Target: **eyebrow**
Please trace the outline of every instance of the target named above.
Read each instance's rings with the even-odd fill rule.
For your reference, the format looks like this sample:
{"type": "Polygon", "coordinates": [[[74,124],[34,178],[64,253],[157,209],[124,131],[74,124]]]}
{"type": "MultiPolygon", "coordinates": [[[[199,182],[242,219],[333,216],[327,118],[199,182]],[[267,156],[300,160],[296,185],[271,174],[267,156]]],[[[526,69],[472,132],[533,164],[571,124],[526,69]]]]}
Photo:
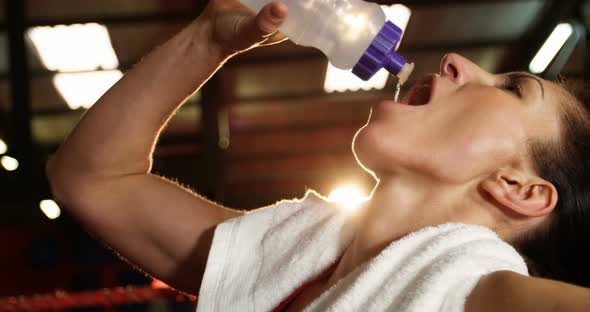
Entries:
{"type": "Polygon", "coordinates": [[[544,99],[545,90],[543,85],[541,79],[531,74],[524,72],[515,72],[508,75],[512,77],[512,78],[521,79],[531,79],[536,81],[539,85],[540,86],[542,99],[544,99]]]}

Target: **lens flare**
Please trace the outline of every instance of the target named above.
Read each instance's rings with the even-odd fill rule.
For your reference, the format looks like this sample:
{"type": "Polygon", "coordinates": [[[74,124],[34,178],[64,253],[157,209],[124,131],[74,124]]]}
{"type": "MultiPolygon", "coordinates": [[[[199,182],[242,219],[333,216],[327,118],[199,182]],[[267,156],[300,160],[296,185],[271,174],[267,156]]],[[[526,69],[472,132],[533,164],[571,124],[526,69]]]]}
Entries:
{"type": "Polygon", "coordinates": [[[358,208],[369,199],[364,193],[361,188],[355,185],[346,185],[337,188],[328,195],[328,201],[336,203],[340,206],[344,208],[349,210],[353,210],[358,208]]]}
{"type": "Polygon", "coordinates": [[[0,154],[5,154],[7,152],[8,148],[6,143],[1,139],[0,140],[0,154]]]}
{"type": "Polygon", "coordinates": [[[3,166],[5,170],[10,171],[18,170],[19,164],[18,160],[12,157],[8,156],[2,156],[0,159],[0,164],[3,166]]]}
{"type": "Polygon", "coordinates": [[[52,220],[58,218],[61,214],[61,210],[55,201],[54,201],[50,199],[45,199],[47,200],[42,200],[39,204],[40,210],[44,213],[46,217],[52,220]]]}

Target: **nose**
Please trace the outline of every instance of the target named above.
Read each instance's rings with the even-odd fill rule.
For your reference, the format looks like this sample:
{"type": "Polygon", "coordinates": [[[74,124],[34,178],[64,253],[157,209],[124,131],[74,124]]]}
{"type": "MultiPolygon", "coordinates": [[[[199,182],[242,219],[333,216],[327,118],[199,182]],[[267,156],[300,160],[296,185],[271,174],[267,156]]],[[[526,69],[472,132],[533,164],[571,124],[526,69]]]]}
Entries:
{"type": "Polygon", "coordinates": [[[450,53],[443,57],[440,68],[440,75],[449,79],[460,86],[470,82],[487,83],[493,83],[493,75],[480,68],[480,67],[466,58],[455,53],[450,53]]]}

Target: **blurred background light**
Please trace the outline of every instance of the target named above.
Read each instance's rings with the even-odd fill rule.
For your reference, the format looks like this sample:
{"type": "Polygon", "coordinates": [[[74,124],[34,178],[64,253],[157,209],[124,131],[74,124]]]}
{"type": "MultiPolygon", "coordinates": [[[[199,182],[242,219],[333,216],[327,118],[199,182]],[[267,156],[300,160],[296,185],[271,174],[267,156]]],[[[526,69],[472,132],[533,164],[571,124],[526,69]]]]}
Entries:
{"type": "Polygon", "coordinates": [[[8,148],[5,142],[1,139],[0,140],[0,154],[4,154],[6,153],[8,148]]]}
{"type": "Polygon", "coordinates": [[[4,168],[5,170],[9,171],[13,171],[17,169],[18,169],[19,164],[18,160],[12,157],[8,156],[2,156],[0,159],[0,163],[4,168]]]}
{"type": "Polygon", "coordinates": [[[339,187],[334,190],[330,193],[328,197],[328,201],[336,203],[340,206],[349,209],[354,209],[360,207],[360,205],[368,200],[368,198],[360,187],[352,184],[339,187]]]}
{"type": "Polygon", "coordinates": [[[62,96],[70,109],[89,108],[111,87],[123,76],[122,72],[118,70],[110,70],[106,71],[85,72],[75,73],[59,73],[54,76],[54,84],[59,92],[62,96]]]}
{"type": "MultiPolygon", "coordinates": [[[[348,90],[352,91],[377,89],[380,90],[385,87],[389,74],[386,70],[382,69],[377,73],[368,81],[364,81],[355,76],[350,70],[346,70],[338,69],[328,62],[328,64],[324,86],[324,90],[330,93],[335,91],[339,92],[343,92],[348,90]]],[[[391,21],[403,30],[404,32],[411,16],[411,10],[403,4],[395,4],[393,5],[381,5],[384,11],[387,19],[391,21]]]]}
{"type": "Polygon", "coordinates": [[[86,24],[60,25],[52,27],[33,27],[27,31],[27,35],[33,44],[43,65],[50,70],[58,72],[53,79],[53,84],[64,99],[70,109],[87,108],[91,107],[122,75],[118,68],[119,62],[112,45],[108,30],[105,26],[95,23],[86,24]]]}
{"type": "Polygon", "coordinates": [[[40,210],[44,213],[46,217],[52,220],[58,218],[61,214],[61,210],[56,202],[50,199],[45,199],[47,200],[42,200],[39,204],[40,210]]]}
{"type": "Polygon", "coordinates": [[[529,69],[532,73],[537,74],[544,72],[545,70],[566,42],[573,32],[573,26],[569,23],[560,23],[555,28],[535,56],[529,65],[529,69]]]}
{"type": "Polygon", "coordinates": [[[115,52],[112,46],[108,31],[105,26],[94,23],[87,24],[59,25],[52,27],[34,27],[28,30],[27,34],[38,52],[41,61],[48,70],[64,72],[96,70],[100,68],[105,69],[114,69],[118,67],[119,63],[115,52]]]}

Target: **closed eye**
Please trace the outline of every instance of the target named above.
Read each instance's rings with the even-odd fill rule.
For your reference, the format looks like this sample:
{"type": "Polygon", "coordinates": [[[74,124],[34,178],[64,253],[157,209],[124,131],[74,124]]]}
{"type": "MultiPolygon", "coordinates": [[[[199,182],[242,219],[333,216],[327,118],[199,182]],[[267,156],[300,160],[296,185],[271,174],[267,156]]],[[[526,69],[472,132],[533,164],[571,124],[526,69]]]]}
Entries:
{"type": "Polygon", "coordinates": [[[508,75],[502,82],[501,84],[497,86],[499,88],[507,92],[509,92],[520,98],[522,97],[522,79],[517,75],[508,75]]]}

